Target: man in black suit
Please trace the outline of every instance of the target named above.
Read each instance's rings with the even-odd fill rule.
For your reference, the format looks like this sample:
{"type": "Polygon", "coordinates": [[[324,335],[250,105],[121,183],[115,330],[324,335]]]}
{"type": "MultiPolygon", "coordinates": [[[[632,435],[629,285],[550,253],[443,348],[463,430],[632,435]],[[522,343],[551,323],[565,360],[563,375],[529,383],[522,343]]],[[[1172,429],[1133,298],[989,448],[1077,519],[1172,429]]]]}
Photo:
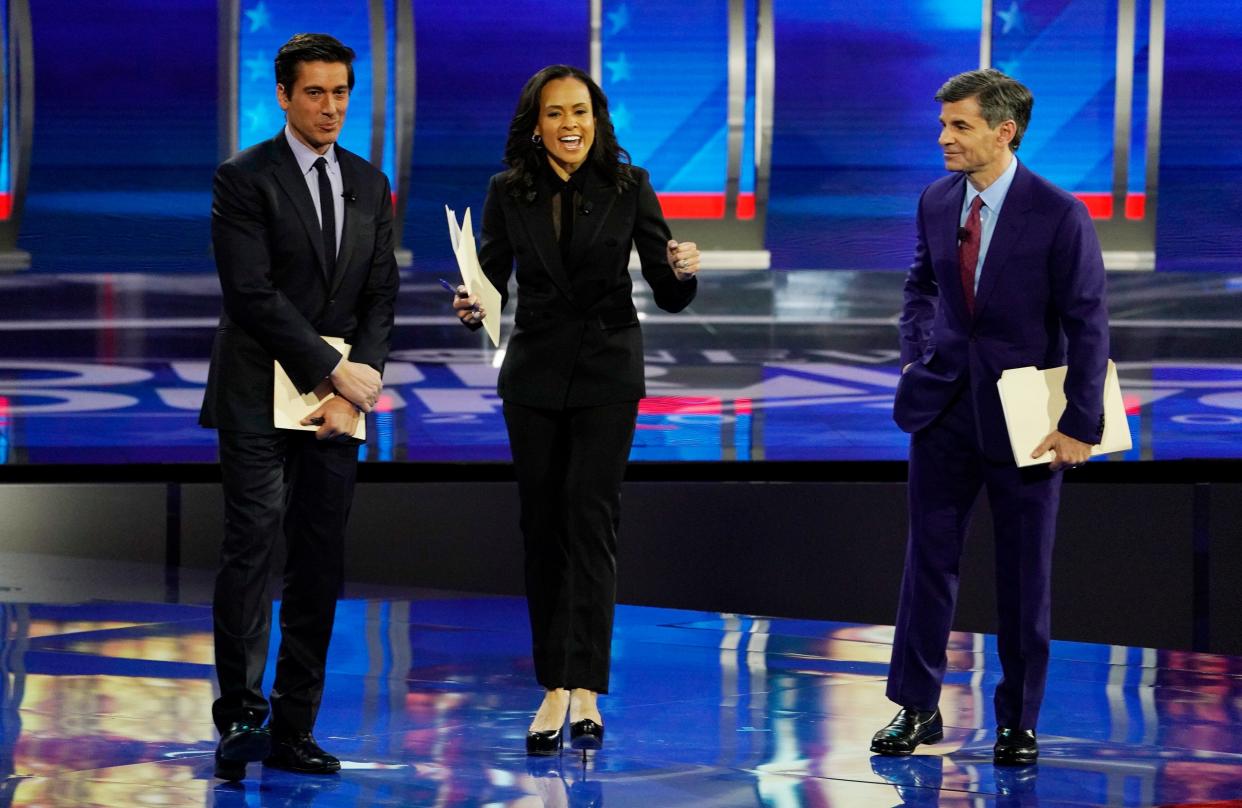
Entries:
{"type": "Polygon", "coordinates": [[[225,305],[215,340],[200,424],[218,430],[226,519],[213,611],[219,695],[212,714],[222,737],[216,752],[216,777],[242,779],[247,760],[307,774],[338,771],[340,762],[318,746],[311,734],[323,693],[326,656],[342,579],[344,534],[356,476],[357,443],[350,438],[361,412],[371,412],[381,389],[381,372],[388,353],[398,279],[393,250],[391,191],[386,177],[364,160],[336,145],[354,82],[353,51],[328,35],[299,33],[281,48],[275,60],[277,98],[288,122],[281,133],[232,157],[218,168],[213,185],[212,238],[225,305]],[[317,431],[276,430],[273,425],[274,361],[278,362],[301,392],[328,398],[302,425],[320,425],[317,431]],[[262,692],[272,613],[266,589],[271,551],[282,529],[288,547],[280,619],[282,634],[270,704],[262,692]],[[322,336],[342,336],[352,348],[345,359],[322,336]]]}

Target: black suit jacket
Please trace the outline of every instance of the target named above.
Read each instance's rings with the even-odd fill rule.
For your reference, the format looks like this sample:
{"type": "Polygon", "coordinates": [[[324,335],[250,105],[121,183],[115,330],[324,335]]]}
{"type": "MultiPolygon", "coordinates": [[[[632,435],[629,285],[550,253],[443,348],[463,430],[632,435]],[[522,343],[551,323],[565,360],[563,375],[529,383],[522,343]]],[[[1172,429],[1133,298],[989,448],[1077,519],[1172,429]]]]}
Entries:
{"type": "Polygon", "coordinates": [[[479,251],[481,267],[507,303],[509,277],[516,267],[518,297],[513,330],[499,377],[498,394],[507,402],[552,409],[599,405],[638,400],[645,395],[642,341],[628,265],[632,244],[639,252],[644,280],[651,286],[657,306],[672,313],[683,309],[694,299],[698,280],[679,281],[668,264],[666,246],[671,235],[646,172],[634,167],[635,184],[620,192],[611,179],[585,166],[586,175],[570,251],[571,274],[563,262],[552,220],[550,190],[540,183],[534,200],[509,195],[502,173],[492,177],[485,205],[479,251]]]}
{"type": "Polygon", "coordinates": [[[319,335],[344,337],[351,346],[351,359],[381,369],[388,353],[398,281],[393,249],[391,191],[386,177],[362,158],[335,146],[347,200],[335,272],[328,276],[320,226],[307,185],[283,131],[274,138],[244,150],[218,167],[213,183],[212,242],[223,293],[223,312],[215,339],[200,423],[208,427],[260,433],[274,432],[272,411],[273,359],[279,361],[299,390],[307,393],[332,372],[341,357],[319,335]]]}

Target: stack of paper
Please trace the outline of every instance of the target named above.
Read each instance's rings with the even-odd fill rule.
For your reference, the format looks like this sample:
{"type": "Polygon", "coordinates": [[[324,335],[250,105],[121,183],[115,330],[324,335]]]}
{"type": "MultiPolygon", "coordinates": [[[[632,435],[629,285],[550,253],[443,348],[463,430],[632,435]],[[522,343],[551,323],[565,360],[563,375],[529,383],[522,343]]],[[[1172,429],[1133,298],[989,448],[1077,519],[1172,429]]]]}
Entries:
{"type": "Polygon", "coordinates": [[[500,341],[501,296],[484,274],[479,263],[472,229],[470,208],[467,209],[459,228],[454,211],[446,206],[450,237],[461,275],[468,294],[476,297],[485,315],[483,322],[484,328],[494,346],[499,347],[500,341]]]}
{"type": "MultiPolygon", "coordinates": [[[[1022,467],[1051,462],[1055,454],[1050,451],[1036,458],[1029,457],[1048,434],[1055,430],[1066,406],[1064,388],[1067,366],[1041,370],[1028,366],[1004,371],[997,383],[1012,448],[1017,466],[1022,467]]],[[[1115,364],[1108,360],[1104,392],[1104,430],[1100,443],[1092,448],[1091,454],[1096,455],[1128,450],[1133,446],[1115,364]]]]}

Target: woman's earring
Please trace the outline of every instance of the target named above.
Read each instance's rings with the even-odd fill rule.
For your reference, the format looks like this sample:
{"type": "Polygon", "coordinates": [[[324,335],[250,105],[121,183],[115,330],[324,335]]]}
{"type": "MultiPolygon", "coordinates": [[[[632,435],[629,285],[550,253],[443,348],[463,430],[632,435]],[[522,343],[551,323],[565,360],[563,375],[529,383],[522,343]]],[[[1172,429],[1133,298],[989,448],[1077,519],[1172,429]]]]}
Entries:
{"type": "Polygon", "coordinates": [[[542,137],[538,134],[532,134],[530,139],[532,143],[537,147],[542,146],[542,137]]]}

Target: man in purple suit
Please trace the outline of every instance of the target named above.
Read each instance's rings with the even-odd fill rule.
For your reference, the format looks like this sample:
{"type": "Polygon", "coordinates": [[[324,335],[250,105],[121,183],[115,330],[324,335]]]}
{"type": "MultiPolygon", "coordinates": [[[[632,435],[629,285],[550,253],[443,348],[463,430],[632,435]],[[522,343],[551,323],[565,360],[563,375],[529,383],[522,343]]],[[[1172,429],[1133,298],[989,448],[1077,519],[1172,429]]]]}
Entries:
{"type": "Polygon", "coordinates": [[[940,87],[940,143],[949,175],[925,188],[918,205],[916,254],[905,283],[900,329],[902,373],[894,401],[894,421],[911,435],[908,494],[910,530],[886,695],[903,709],[873,737],[871,750],[882,755],[908,755],[921,743],[934,743],[944,736],[938,704],[958,586],[959,561],[971,510],[981,488],[986,489],[994,519],[999,653],[1004,673],[994,697],[998,729],[993,761],[999,765],[1033,764],[1038,754],[1035,729],[1046,680],[1050,638],[1050,569],[1062,470],[1084,463],[1103,432],[1103,387],[1108,351],[1105,275],[1099,244],[1087,211],[1077,199],[1026,169],[1014,156],[1030,118],[1033,100],[1028,88],[995,69],[959,73],[940,87]],[[1055,430],[1031,450],[1033,458],[1051,450],[1056,457],[1050,465],[1018,469],[1009,443],[996,383],[1004,369],[1033,365],[1044,369],[1067,364],[1067,407],[1055,430]]]}

